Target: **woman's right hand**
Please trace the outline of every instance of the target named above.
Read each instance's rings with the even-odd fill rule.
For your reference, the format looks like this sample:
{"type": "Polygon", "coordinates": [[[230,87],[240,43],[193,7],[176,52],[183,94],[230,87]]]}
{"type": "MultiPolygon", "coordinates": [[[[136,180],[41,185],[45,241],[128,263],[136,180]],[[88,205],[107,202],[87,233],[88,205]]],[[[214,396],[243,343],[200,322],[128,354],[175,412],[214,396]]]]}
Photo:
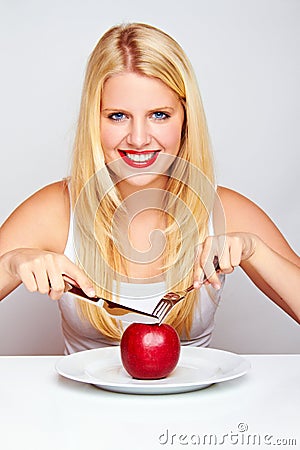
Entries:
{"type": "Polygon", "coordinates": [[[81,269],[68,259],[65,255],[33,248],[17,248],[6,253],[1,256],[1,265],[7,276],[17,285],[23,283],[30,292],[38,292],[42,294],[48,294],[52,299],[57,300],[63,295],[65,287],[65,281],[72,280],[90,297],[95,296],[95,292],[91,282],[82,269],[81,269]]]}

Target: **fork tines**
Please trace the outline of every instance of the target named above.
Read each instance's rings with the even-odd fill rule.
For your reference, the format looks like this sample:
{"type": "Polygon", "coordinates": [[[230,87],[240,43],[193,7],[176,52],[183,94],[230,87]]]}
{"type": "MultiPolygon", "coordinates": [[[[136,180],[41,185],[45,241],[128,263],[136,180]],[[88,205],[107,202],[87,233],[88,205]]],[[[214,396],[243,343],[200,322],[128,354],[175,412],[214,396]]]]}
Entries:
{"type": "Polygon", "coordinates": [[[168,313],[172,308],[173,304],[167,301],[166,302],[162,301],[163,302],[159,302],[159,303],[154,310],[152,314],[158,317],[159,321],[161,322],[168,313]]]}

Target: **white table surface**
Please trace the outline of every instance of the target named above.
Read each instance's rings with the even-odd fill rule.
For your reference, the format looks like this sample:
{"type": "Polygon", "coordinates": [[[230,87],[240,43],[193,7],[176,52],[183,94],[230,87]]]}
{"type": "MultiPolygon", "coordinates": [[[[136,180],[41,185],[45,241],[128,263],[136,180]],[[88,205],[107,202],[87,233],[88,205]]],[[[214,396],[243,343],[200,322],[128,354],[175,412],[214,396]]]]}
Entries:
{"type": "Polygon", "coordinates": [[[0,357],[0,450],[81,450],[90,448],[94,450],[137,450],[215,448],[228,449],[261,448],[300,448],[300,355],[244,355],[251,363],[251,370],[241,378],[214,385],[202,390],[181,394],[157,395],[137,395],[121,394],[105,391],[90,385],[66,379],[57,374],[54,366],[59,357],[51,356],[18,357],[8,356],[0,357]]]}

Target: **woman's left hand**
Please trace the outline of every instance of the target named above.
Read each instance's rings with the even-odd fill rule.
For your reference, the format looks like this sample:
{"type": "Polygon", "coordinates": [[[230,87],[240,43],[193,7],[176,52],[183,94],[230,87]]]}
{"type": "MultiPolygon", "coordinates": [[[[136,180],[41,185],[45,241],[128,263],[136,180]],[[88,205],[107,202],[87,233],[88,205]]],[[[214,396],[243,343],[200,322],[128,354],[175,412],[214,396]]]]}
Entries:
{"type": "Polygon", "coordinates": [[[203,243],[199,244],[197,248],[194,270],[194,287],[199,288],[203,283],[210,284],[216,289],[220,289],[221,285],[217,272],[227,274],[233,272],[234,268],[240,265],[241,262],[250,258],[254,253],[259,239],[257,235],[241,232],[236,233],[231,233],[215,236],[208,236],[203,243]],[[214,260],[217,256],[219,268],[216,273],[214,265],[214,260]]]}

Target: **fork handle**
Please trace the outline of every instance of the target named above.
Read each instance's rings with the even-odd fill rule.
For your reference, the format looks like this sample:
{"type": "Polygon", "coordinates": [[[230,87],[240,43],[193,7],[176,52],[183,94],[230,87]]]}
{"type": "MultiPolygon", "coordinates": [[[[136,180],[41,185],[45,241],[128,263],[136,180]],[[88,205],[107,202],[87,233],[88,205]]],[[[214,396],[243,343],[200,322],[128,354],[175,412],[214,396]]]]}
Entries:
{"type": "MultiPolygon", "coordinates": [[[[216,272],[220,270],[219,262],[218,257],[219,256],[214,256],[213,262],[214,266],[214,268],[216,272]]],[[[189,286],[186,290],[186,292],[189,292],[194,289],[193,285],[189,286]]],[[[207,280],[207,276],[205,275],[203,280],[202,283],[203,283],[207,280]]]]}
{"type": "MultiPolygon", "coordinates": [[[[218,257],[219,256],[214,256],[213,262],[214,268],[216,272],[220,270],[219,262],[218,257]]],[[[203,282],[207,280],[207,278],[205,274],[203,281],[203,282]]]]}
{"type": "Polygon", "coordinates": [[[193,290],[194,289],[194,285],[192,285],[188,287],[185,291],[187,293],[193,290]]]}

